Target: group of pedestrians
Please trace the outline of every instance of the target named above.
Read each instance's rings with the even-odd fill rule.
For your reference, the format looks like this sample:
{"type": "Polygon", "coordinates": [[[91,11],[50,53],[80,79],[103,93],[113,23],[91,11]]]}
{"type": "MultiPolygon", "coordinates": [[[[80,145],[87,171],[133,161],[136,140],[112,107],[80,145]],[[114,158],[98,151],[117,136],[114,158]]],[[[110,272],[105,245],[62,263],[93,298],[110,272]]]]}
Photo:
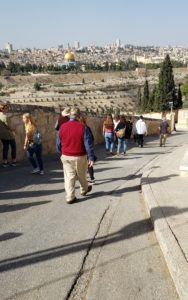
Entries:
{"type": "MultiPolygon", "coordinates": [[[[94,137],[92,132],[85,119],[78,108],[67,108],[62,111],[55,125],[57,132],[56,146],[59,152],[63,166],[66,197],[66,203],[71,204],[77,201],[75,193],[75,186],[77,178],[80,184],[80,191],[81,195],[86,196],[92,190],[92,186],[95,182],[93,165],[97,158],[94,153],[94,137]],[[90,178],[87,181],[87,171],[90,178]]],[[[119,156],[122,148],[124,156],[126,154],[128,142],[132,134],[139,147],[143,147],[144,137],[147,133],[147,127],[142,116],[137,120],[133,124],[131,119],[126,120],[125,115],[117,116],[108,115],[103,123],[103,132],[107,154],[115,155],[114,150],[117,147],[116,154],[119,156]]],[[[36,123],[30,113],[25,113],[22,118],[25,129],[25,136],[23,148],[25,151],[33,169],[30,173],[43,175],[44,173],[42,154],[42,137],[36,123]]],[[[3,166],[16,166],[16,152],[15,129],[11,127],[10,123],[7,116],[8,108],[8,104],[0,106],[0,138],[3,145],[3,166]],[[8,155],[9,147],[11,147],[11,156],[12,160],[8,164],[8,155]]],[[[160,124],[160,146],[165,145],[169,125],[164,117],[160,124]]]]}
{"type": "Polygon", "coordinates": [[[106,150],[107,154],[115,155],[114,154],[114,149],[117,148],[116,154],[120,156],[120,151],[123,150],[123,154],[125,157],[128,145],[128,144],[133,132],[134,139],[136,143],[138,143],[138,147],[143,147],[144,137],[147,133],[147,127],[145,122],[144,121],[142,116],[140,116],[138,120],[136,120],[133,124],[131,119],[126,120],[125,116],[123,115],[117,116],[119,115],[115,115],[113,119],[111,114],[107,115],[106,119],[103,124],[103,133],[105,141],[106,150]]]}

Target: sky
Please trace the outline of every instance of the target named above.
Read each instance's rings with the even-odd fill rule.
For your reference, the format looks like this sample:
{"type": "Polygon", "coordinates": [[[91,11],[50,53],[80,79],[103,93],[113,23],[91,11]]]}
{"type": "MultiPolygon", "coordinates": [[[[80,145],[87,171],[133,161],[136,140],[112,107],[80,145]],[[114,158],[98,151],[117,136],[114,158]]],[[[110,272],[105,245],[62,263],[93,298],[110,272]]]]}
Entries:
{"type": "Polygon", "coordinates": [[[11,1],[0,0],[1,17],[0,18],[0,49],[4,48],[6,42],[12,43],[14,49],[27,48],[43,48],[56,47],[62,44],[66,49],[68,42],[73,46],[75,41],[79,41],[82,46],[94,44],[102,46],[114,42],[119,38],[123,44],[165,46],[167,45],[188,47],[188,33],[187,35],[188,21],[187,13],[188,11],[188,0],[89,0],[9,0],[11,1]]]}

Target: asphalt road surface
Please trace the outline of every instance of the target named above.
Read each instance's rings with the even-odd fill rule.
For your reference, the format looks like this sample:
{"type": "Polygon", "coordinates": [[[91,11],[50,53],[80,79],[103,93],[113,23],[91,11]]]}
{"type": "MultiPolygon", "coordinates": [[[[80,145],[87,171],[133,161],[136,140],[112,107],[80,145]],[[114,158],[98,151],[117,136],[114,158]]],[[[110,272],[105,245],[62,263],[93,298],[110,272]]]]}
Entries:
{"type": "Polygon", "coordinates": [[[148,166],[149,162],[168,151],[173,151],[173,147],[183,142],[183,135],[179,134],[178,139],[173,136],[169,139],[166,148],[160,148],[157,139],[146,138],[145,148],[139,148],[131,144],[126,157],[121,156],[105,156],[104,146],[95,147],[98,160],[95,166],[95,174],[96,182],[91,193],[84,197],[79,196],[79,188],[77,184],[77,192],[78,202],[71,205],[66,204],[65,200],[62,165],[57,156],[45,158],[45,176],[31,175],[29,163],[25,162],[14,168],[0,168],[0,299],[33,300],[85,299],[92,300],[119,300],[125,299],[138,300],[170,300],[179,299],[156,239],[150,219],[146,211],[140,188],[140,178],[142,174],[142,170],[148,166]]]}

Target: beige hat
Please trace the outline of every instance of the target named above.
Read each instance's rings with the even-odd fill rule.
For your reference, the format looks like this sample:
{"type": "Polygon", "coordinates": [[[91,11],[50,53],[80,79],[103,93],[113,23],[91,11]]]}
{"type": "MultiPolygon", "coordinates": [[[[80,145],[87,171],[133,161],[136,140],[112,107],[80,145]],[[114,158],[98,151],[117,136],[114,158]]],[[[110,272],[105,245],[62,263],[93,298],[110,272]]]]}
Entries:
{"type": "Polygon", "coordinates": [[[70,108],[66,108],[61,112],[63,113],[61,113],[63,117],[71,115],[70,114],[70,108]]]}
{"type": "Polygon", "coordinates": [[[77,108],[73,107],[72,109],[71,107],[70,113],[70,117],[75,117],[80,116],[81,113],[79,108],[77,108]]]}

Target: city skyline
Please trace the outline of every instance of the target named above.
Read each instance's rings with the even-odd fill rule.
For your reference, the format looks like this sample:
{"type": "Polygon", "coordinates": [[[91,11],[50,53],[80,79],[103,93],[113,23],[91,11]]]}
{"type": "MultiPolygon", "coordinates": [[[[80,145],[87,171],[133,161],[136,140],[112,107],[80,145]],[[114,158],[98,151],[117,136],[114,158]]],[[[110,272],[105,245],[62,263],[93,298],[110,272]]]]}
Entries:
{"type": "Polygon", "coordinates": [[[155,1],[144,0],[140,2],[135,0],[131,1],[116,0],[110,2],[106,0],[101,1],[97,0],[93,1],[79,0],[80,1],[48,0],[33,1],[25,0],[16,0],[12,3],[4,1],[1,5],[1,9],[2,15],[0,21],[0,25],[3,29],[3,33],[0,37],[0,48],[3,49],[7,41],[12,43],[15,49],[26,48],[45,48],[56,47],[62,43],[66,49],[68,43],[74,45],[75,41],[79,41],[82,46],[94,44],[103,46],[110,43],[114,42],[119,38],[123,44],[128,44],[145,46],[147,45],[164,46],[168,45],[188,47],[188,38],[186,34],[186,30],[188,23],[186,14],[188,7],[188,3],[184,0],[174,3],[170,0],[166,0],[164,4],[163,0],[155,1]]]}

